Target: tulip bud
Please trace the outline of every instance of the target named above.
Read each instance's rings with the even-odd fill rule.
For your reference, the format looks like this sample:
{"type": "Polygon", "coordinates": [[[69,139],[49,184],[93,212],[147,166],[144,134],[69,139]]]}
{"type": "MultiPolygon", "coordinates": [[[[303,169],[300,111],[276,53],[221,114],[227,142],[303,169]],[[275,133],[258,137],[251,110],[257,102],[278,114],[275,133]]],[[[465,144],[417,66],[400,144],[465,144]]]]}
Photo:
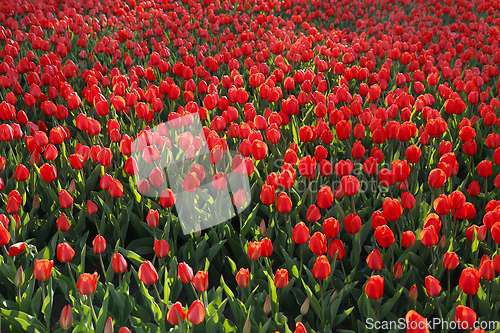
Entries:
{"type": "Polygon", "coordinates": [[[251,331],[251,324],[250,319],[247,319],[247,320],[243,328],[243,333],[250,333],[251,331]]]}
{"type": "Polygon", "coordinates": [[[336,289],[330,298],[329,303],[333,302],[336,298],[338,293],[338,292],[336,289]]]}
{"type": "Polygon", "coordinates": [[[309,297],[307,297],[303,303],[300,309],[300,311],[302,315],[306,315],[309,309],[310,301],[309,297]]]}
{"type": "Polygon", "coordinates": [[[263,309],[266,315],[267,314],[271,311],[271,302],[270,295],[268,295],[264,304],[263,309]]]}
{"type": "Polygon", "coordinates": [[[198,238],[202,235],[201,234],[200,224],[198,223],[195,228],[194,235],[197,239],[198,238]]]}
{"type": "Polygon", "coordinates": [[[266,233],[266,225],[264,221],[264,219],[262,219],[260,225],[259,229],[259,233],[262,235],[265,235],[266,233]]]}
{"type": "Polygon", "coordinates": [[[76,186],[75,181],[73,178],[71,182],[70,181],[70,185],[68,191],[72,196],[76,191],[76,186]]]}
{"type": "Polygon", "coordinates": [[[417,300],[418,296],[418,291],[416,285],[414,285],[410,288],[409,293],[409,298],[412,302],[413,301],[417,300]]]}
{"type": "Polygon", "coordinates": [[[14,280],[14,285],[18,287],[22,286],[22,285],[24,282],[24,272],[22,268],[22,266],[20,266],[17,271],[14,280]]]}
{"type": "Polygon", "coordinates": [[[40,200],[38,196],[37,195],[34,197],[33,204],[32,206],[36,209],[34,210],[36,210],[40,208],[40,200]]]}
{"type": "Polygon", "coordinates": [[[60,319],[60,325],[63,329],[67,330],[68,329],[72,326],[73,322],[73,318],[72,309],[70,305],[69,304],[65,306],[61,312],[60,319]]]}
{"type": "Polygon", "coordinates": [[[103,333],[113,333],[114,331],[113,326],[113,322],[111,317],[109,317],[105,325],[105,327],[103,333]]]}
{"type": "Polygon", "coordinates": [[[445,248],[446,246],[446,236],[443,234],[440,239],[439,246],[441,248],[445,248]]]}

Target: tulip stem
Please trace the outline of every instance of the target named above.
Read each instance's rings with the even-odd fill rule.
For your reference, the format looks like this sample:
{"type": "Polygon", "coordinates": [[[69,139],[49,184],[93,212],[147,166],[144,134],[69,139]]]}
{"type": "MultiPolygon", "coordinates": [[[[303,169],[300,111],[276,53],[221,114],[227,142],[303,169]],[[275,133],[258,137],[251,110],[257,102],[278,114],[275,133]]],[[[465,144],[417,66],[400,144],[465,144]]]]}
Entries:
{"type": "Polygon", "coordinates": [[[69,276],[70,274],[71,280],[72,280],[75,287],[75,289],[77,284],[71,271],[71,270],[69,262],[66,262],[67,269],[68,271],[69,276]]]}
{"type": "Polygon", "coordinates": [[[340,263],[341,267],[344,277],[345,280],[346,276],[347,278],[344,266],[342,260],[340,260],[340,263]]]}
{"type": "Polygon", "coordinates": [[[432,267],[433,275],[435,275],[435,271],[434,260],[433,250],[432,247],[429,247],[431,256],[431,263],[432,267]]]}
{"type": "Polygon", "coordinates": [[[434,296],[434,298],[438,311],[441,321],[443,318],[443,316],[438,302],[436,296],[434,296]]]}
{"type": "Polygon", "coordinates": [[[156,283],[153,283],[154,289],[158,298],[161,308],[162,315],[165,315],[164,308],[164,304],[161,298],[157,288],[156,285],[156,283]]]}
{"type": "Polygon", "coordinates": [[[448,295],[450,295],[450,270],[447,270],[448,287],[448,295]]]}
{"type": "Polygon", "coordinates": [[[106,274],[106,270],[102,259],[102,255],[100,253],[99,256],[100,262],[103,272],[104,277],[106,274]]]}
{"type": "Polygon", "coordinates": [[[95,325],[97,325],[98,319],[96,314],[95,311],[92,301],[92,299],[91,295],[88,295],[89,304],[91,309],[92,317],[95,323],[95,325]]]}
{"type": "Polygon", "coordinates": [[[375,300],[375,305],[376,319],[378,322],[379,318],[379,309],[378,300],[375,300]]]}
{"type": "Polygon", "coordinates": [[[96,227],[98,234],[100,234],[99,227],[96,219],[95,214],[93,216],[96,227]]]}
{"type": "Polygon", "coordinates": [[[469,295],[470,307],[473,311],[474,310],[473,301],[472,295],[469,295]]]}
{"type": "Polygon", "coordinates": [[[320,280],[320,285],[321,301],[322,315],[321,313],[322,325],[325,326],[325,318],[324,301],[324,295],[323,291],[322,282],[324,280],[320,280]]]}
{"type": "Polygon", "coordinates": [[[354,196],[349,197],[351,198],[352,207],[353,209],[353,213],[356,213],[354,198],[354,196]]]}
{"type": "Polygon", "coordinates": [[[299,275],[299,279],[302,275],[303,265],[303,244],[300,244],[300,264],[299,275]]]}

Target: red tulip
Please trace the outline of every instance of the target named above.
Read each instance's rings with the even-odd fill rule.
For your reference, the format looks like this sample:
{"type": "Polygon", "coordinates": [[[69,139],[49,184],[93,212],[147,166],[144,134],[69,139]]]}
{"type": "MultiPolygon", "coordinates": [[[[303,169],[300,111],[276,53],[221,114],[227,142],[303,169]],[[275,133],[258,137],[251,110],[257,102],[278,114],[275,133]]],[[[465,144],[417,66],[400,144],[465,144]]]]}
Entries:
{"type": "Polygon", "coordinates": [[[428,179],[430,187],[434,188],[438,188],[443,186],[447,179],[447,177],[444,171],[440,169],[433,169],[429,174],[428,179]]]}
{"type": "Polygon", "coordinates": [[[361,228],[362,223],[360,218],[357,214],[353,213],[351,213],[344,218],[344,227],[347,233],[354,234],[358,233],[361,228]]]}
{"type": "Polygon", "coordinates": [[[157,210],[150,209],[147,215],[146,220],[149,226],[153,228],[157,227],[159,222],[159,214],[157,210]]]}
{"type": "Polygon", "coordinates": [[[273,251],[273,246],[271,241],[269,238],[265,237],[259,242],[261,243],[260,248],[260,255],[263,257],[268,257],[272,255],[273,251]]]}
{"type": "Polygon", "coordinates": [[[406,314],[405,318],[406,330],[407,333],[427,333],[429,330],[429,324],[427,320],[415,311],[411,310],[406,314]]]}
{"type": "Polygon", "coordinates": [[[368,296],[369,297],[374,300],[376,300],[380,299],[383,295],[384,282],[384,278],[378,275],[372,275],[369,279],[365,287],[365,291],[368,296]]]}
{"type": "Polygon", "coordinates": [[[139,268],[138,272],[138,276],[139,278],[144,284],[149,285],[154,284],[158,279],[158,274],[156,270],[150,261],[144,261],[139,268]]]}
{"type": "Polygon", "coordinates": [[[327,251],[327,245],[326,236],[320,232],[315,232],[317,233],[314,233],[309,242],[309,247],[312,252],[317,255],[322,255],[326,253],[327,251]]]}
{"type": "Polygon", "coordinates": [[[274,203],[276,199],[275,190],[271,185],[264,184],[262,187],[260,198],[263,204],[268,205],[268,206],[274,203]]]}
{"type": "Polygon", "coordinates": [[[328,186],[323,186],[318,193],[317,204],[319,208],[327,209],[332,205],[333,201],[333,194],[331,188],[328,186]]]}
{"type": "Polygon", "coordinates": [[[112,260],[112,267],[114,272],[117,273],[124,273],[126,270],[128,265],[124,257],[119,253],[117,253],[113,255],[112,260]]]}
{"type": "Polygon", "coordinates": [[[476,314],[473,310],[466,306],[462,305],[458,305],[455,310],[455,320],[457,323],[459,328],[463,330],[470,330],[474,327],[474,323],[475,323],[477,319],[477,315],[476,314]]]}
{"type": "Polygon", "coordinates": [[[105,251],[106,247],[106,241],[104,237],[100,235],[96,235],[92,243],[93,247],[93,252],[96,254],[101,254],[105,251]]]}
{"type": "Polygon", "coordinates": [[[426,293],[427,291],[428,296],[433,297],[437,296],[441,291],[441,288],[439,280],[438,280],[429,274],[425,279],[426,293]]]}
{"type": "Polygon", "coordinates": [[[59,202],[60,206],[62,209],[66,209],[72,206],[73,204],[73,199],[69,193],[66,190],[62,189],[59,193],[59,202]]]}
{"type": "Polygon", "coordinates": [[[336,255],[336,260],[340,260],[344,258],[345,256],[345,250],[344,245],[341,240],[337,239],[333,239],[329,246],[328,253],[330,257],[335,258],[336,255]]]}
{"type": "Polygon", "coordinates": [[[487,178],[491,176],[492,174],[492,162],[490,161],[482,160],[477,167],[478,174],[483,178],[487,178]]]}
{"type": "Polygon", "coordinates": [[[98,275],[96,270],[93,274],[88,273],[84,273],[80,275],[79,280],[77,284],[77,288],[82,295],[89,295],[95,292],[98,280],[98,275]]]}
{"type": "Polygon", "coordinates": [[[170,245],[164,240],[155,240],[153,249],[154,249],[156,256],[161,259],[162,258],[166,257],[168,254],[170,249],[170,245]]]}
{"type": "Polygon", "coordinates": [[[304,222],[298,222],[300,223],[296,224],[293,230],[292,241],[296,243],[297,244],[302,244],[306,243],[309,238],[309,230],[307,226],[306,226],[304,222]]]}
{"type": "Polygon", "coordinates": [[[74,249],[71,246],[71,245],[66,242],[58,244],[57,249],[57,257],[60,262],[65,263],[71,261],[75,253],[74,249]]]}
{"type": "Polygon", "coordinates": [[[236,276],[236,281],[239,287],[245,288],[248,285],[249,281],[249,269],[240,268],[236,276]]]}
{"type": "Polygon", "coordinates": [[[360,188],[360,184],[358,179],[354,176],[349,175],[347,176],[342,177],[341,181],[342,189],[345,195],[349,196],[353,196],[358,192],[360,188]]]}
{"type": "Polygon", "coordinates": [[[393,274],[394,278],[398,280],[402,278],[403,274],[403,268],[401,263],[397,262],[396,262],[394,266],[393,274]]]}
{"type": "Polygon", "coordinates": [[[479,273],[484,280],[493,280],[495,277],[495,272],[493,264],[493,260],[484,260],[479,266],[479,273]]]}
{"type": "Polygon", "coordinates": [[[56,180],[57,178],[57,169],[52,165],[46,163],[40,167],[40,175],[41,177],[44,181],[49,183],[56,180]]]}
{"type": "Polygon", "coordinates": [[[338,234],[340,228],[339,221],[332,217],[328,218],[323,221],[323,232],[327,238],[336,238],[338,234]]]}
{"type": "Polygon", "coordinates": [[[69,304],[65,306],[61,312],[60,318],[59,322],[61,327],[62,328],[66,330],[70,328],[72,326],[73,322],[73,315],[71,306],[69,304]]]}
{"type": "Polygon", "coordinates": [[[33,272],[33,276],[39,281],[44,281],[49,279],[50,278],[54,262],[53,261],[53,260],[40,259],[36,259],[35,263],[35,267],[33,272]]]}
{"type": "Polygon", "coordinates": [[[286,269],[282,268],[283,269],[278,269],[276,272],[274,282],[276,288],[281,289],[288,285],[289,280],[288,276],[288,272],[286,269]]]}
{"type": "Polygon", "coordinates": [[[384,247],[390,247],[393,243],[395,239],[394,238],[394,234],[388,226],[384,225],[380,226],[376,229],[374,234],[376,239],[379,246],[384,247]]]}
{"type": "Polygon", "coordinates": [[[306,214],[306,218],[308,222],[313,223],[317,222],[321,218],[321,214],[317,206],[315,205],[311,205],[308,209],[306,214]]]}
{"type": "Polygon", "coordinates": [[[330,275],[331,271],[330,263],[329,262],[326,256],[322,255],[318,257],[317,256],[312,272],[314,277],[321,280],[326,278],[330,275]]]}
{"type": "Polygon", "coordinates": [[[287,213],[291,210],[292,206],[292,204],[291,200],[288,195],[284,192],[281,192],[278,196],[278,198],[276,204],[276,210],[281,213],[287,213]]]}
{"type": "Polygon", "coordinates": [[[469,295],[473,295],[477,294],[479,288],[480,276],[479,272],[477,269],[468,267],[463,270],[462,269],[461,275],[459,280],[459,284],[460,288],[465,294],[469,295]]]}
{"type": "Polygon", "coordinates": [[[368,256],[366,260],[367,264],[369,268],[376,271],[381,270],[384,266],[383,260],[379,250],[378,249],[374,249],[368,256]]]}
{"type": "Polygon", "coordinates": [[[205,308],[203,304],[200,300],[195,300],[190,307],[186,315],[188,319],[188,321],[192,323],[193,325],[197,325],[201,323],[205,318],[205,314],[206,314],[205,308]]]}
{"type": "Polygon", "coordinates": [[[197,291],[201,293],[204,292],[208,290],[208,273],[203,271],[198,271],[194,276],[192,280],[193,284],[197,291]]]}
{"type": "Polygon", "coordinates": [[[402,214],[403,213],[403,209],[401,205],[397,199],[391,199],[386,197],[384,202],[383,205],[383,213],[385,218],[390,221],[397,221],[402,214]]]}
{"type": "Polygon", "coordinates": [[[458,255],[454,252],[446,252],[443,257],[443,267],[448,270],[454,270],[459,264],[459,260],[458,255]]]}
{"type": "Polygon", "coordinates": [[[178,269],[177,276],[181,281],[182,282],[186,284],[192,281],[194,274],[193,276],[193,271],[192,269],[187,263],[183,262],[178,264],[178,269]]]}
{"type": "Polygon", "coordinates": [[[180,318],[182,322],[183,321],[185,320],[186,314],[180,302],[177,302],[168,310],[167,315],[167,321],[172,325],[178,325],[179,323],[178,318],[180,318]]]}
{"type": "MultiPolygon", "coordinates": [[[[171,189],[166,189],[164,190],[163,190],[160,196],[159,203],[162,207],[168,208],[173,206],[176,202],[176,199],[174,194],[171,189]]],[[[148,190],[144,191],[147,192],[147,191],[148,190]]]]}
{"type": "Polygon", "coordinates": [[[24,165],[20,164],[16,167],[14,178],[18,181],[25,181],[28,179],[30,174],[28,170],[24,165]]]}
{"type": "Polygon", "coordinates": [[[10,232],[6,229],[2,223],[0,223],[0,247],[8,244],[11,238],[11,236],[10,232]]]}

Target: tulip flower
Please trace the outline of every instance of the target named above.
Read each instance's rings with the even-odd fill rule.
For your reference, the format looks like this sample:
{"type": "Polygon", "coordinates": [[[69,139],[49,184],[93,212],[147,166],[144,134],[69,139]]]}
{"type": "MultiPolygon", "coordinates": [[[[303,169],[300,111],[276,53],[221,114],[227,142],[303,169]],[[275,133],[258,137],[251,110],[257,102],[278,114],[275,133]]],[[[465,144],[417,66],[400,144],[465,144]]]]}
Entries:
{"type": "Polygon", "coordinates": [[[59,322],[61,327],[62,328],[66,330],[70,328],[72,326],[73,322],[73,315],[71,306],[69,304],[65,306],[61,312],[60,318],[59,322]]]}
{"type": "Polygon", "coordinates": [[[168,310],[167,315],[167,321],[172,325],[179,325],[178,317],[179,319],[180,317],[181,321],[184,321],[186,314],[180,302],[177,302],[168,310]]]}
{"type": "Polygon", "coordinates": [[[307,226],[306,226],[304,222],[300,222],[294,227],[292,237],[292,241],[299,245],[306,243],[309,238],[309,230],[307,226]]]}
{"type": "Polygon", "coordinates": [[[317,255],[322,255],[326,253],[327,251],[327,244],[326,237],[323,233],[319,232],[315,232],[317,233],[314,233],[309,242],[309,247],[312,252],[317,255]]]}
{"type": "Polygon", "coordinates": [[[114,272],[120,274],[125,273],[126,270],[128,265],[124,257],[119,253],[115,253],[112,258],[112,267],[114,272]]]}
{"type": "Polygon", "coordinates": [[[289,280],[288,279],[288,272],[286,269],[282,268],[283,269],[278,269],[276,272],[274,282],[276,288],[281,289],[288,285],[289,280]]]}
{"type": "Polygon", "coordinates": [[[361,228],[362,223],[360,218],[357,214],[353,213],[351,213],[344,218],[344,227],[347,233],[351,234],[355,234],[358,233],[361,228]]]}
{"type": "Polygon", "coordinates": [[[159,220],[159,214],[157,210],[150,209],[146,217],[146,220],[148,224],[151,228],[155,228],[158,226],[159,220]]]}
{"type": "Polygon", "coordinates": [[[366,262],[370,269],[377,271],[382,269],[384,266],[383,260],[379,250],[378,249],[374,249],[367,257],[366,262]]]}
{"type": "Polygon", "coordinates": [[[260,255],[263,257],[268,257],[272,255],[273,251],[273,245],[270,239],[266,237],[259,242],[261,243],[260,248],[260,255]]]}
{"type": "Polygon", "coordinates": [[[323,221],[323,232],[327,238],[336,238],[338,234],[340,228],[339,221],[332,217],[328,218],[323,221]]]}
{"type": "Polygon", "coordinates": [[[69,231],[70,227],[70,223],[67,218],[65,214],[63,213],[56,221],[57,228],[63,232],[63,233],[69,231]]]}
{"type": "Polygon", "coordinates": [[[62,243],[58,244],[57,249],[57,257],[60,262],[65,263],[71,261],[75,253],[74,249],[69,244],[65,242],[66,243],[62,243]]]}
{"type": "Polygon", "coordinates": [[[306,214],[306,218],[308,222],[313,223],[317,222],[321,218],[321,214],[318,207],[315,205],[311,205],[308,209],[306,214]]]}
{"type": "Polygon", "coordinates": [[[66,190],[62,189],[59,194],[59,202],[60,206],[62,209],[66,209],[72,206],[73,204],[73,199],[69,193],[66,190]]]}
{"type": "Polygon", "coordinates": [[[194,286],[198,292],[202,293],[208,290],[208,273],[203,271],[198,271],[194,276],[192,280],[194,286]]]}
{"type": "Polygon", "coordinates": [[[158,279],[158,274],[155,268],[150,261],[144,261],[139,268],[138,272],[138,276],[139,278],[144,284],[149,285],[154,284],[158,279]]]}
{"type": "Polygon", "coordinates": [[[326,256],[322,255],[318,257],[317,256],[312,272],[314,277],[320,280],[322,280],[326,278],[330,275],[331,271],[330,264],[326,256]]]}
{"type": "Polygon", "coordinates": [[[14,244],[9,247],[9,253],[8,251],[9,256],[13,256],[16,257],[25,251],[26,251],[26,244],[23,242],[19,242],[14,244]]]}
{"type": "Polygon", "coordinates": [[[82,295],[89,295],[95,292],[98,280],[98,275],[96,270],[93,274],[88,273],[84,273],[80,275],[79,280],[77,284],[77,288],[82,295]]]}
{"type": "Polygon", "coordinates": [[[249,281],[249,269],[240,268],[240,269],[236,275],[236,281],[239,287],[244,288],[248,285],[249,281]]]}
{"type": "Polygon", "coordinates": [[[201,301],[199,300],[195,300],[190,307],[186,315],[188,321],[192,323],[193,325],[197,325],[201,323],[205,318],[205,307],[201,301]]]}
{"type": "Polygon", "coordinates": [[[398,280],[402,278],[403,274],[403,268],[401,263],[397,262],[394,266],[393,273],[394,278],[398,280]]]}
{"type": "Polygon", "coordinates": [[[110,316],[106,322],[103,332],[104,333],[112,333],[114,332],[113,321],[111,317],[110,316]]]}
{"type": "Polygon", "coordinates": [[[369,279],[365,286],[365,292],[370,299],[376,300],[380,299],[383,295],[384,282],[384,278],[378,275],[372,275],[369,279]]]}
{"type": "Polygon", "coordinates": [[[323,186],[318,193],[317,205],[319,208],[328,209],[332,205],[333,201],[333,194],[331,188],[328,186],[323,186]]]}
{"type": "Polygon", "coordinates": [[[33,272],[33,276],[39,281],[44,281],[49,279],[50,278],[54,262],[53,261],[53,260],[40,259],[36,259],[35,263],[35,267],[33,272]]]}
{"type": "Polygon", "coordinates": [[[427,333],[429,330],[429,324],[427,320],[415,311],[411,310],[406,314],[405,318],[406,330],[407,333],[427,333]]]}
{"type": "Polygon", "coordinates": [[[479,287],[480,278],[480,274],[478,270],[474,268],[469,267],[462,270],[461,275],[459,281],[459,286],[462,291],[466,294],[471,296],[477,294],[479,287]]]}
{"type": "Polygon", "coordinates": [[[455,320],[459,325],[458,327],[462,330],[471,330],[473,327],[477,319],[477,315],[476,314],[473,310],[466,306],[462,305],[458,305],[455,309],[455,320]]]}
{"type": "Polygon", "coordinates": [[[256,260],[261,257],[261,242],[250,242],[248,243],[247,254],[248,258],[252,260],[256,260]]]}
{"type": "Polygon", "coordinates": [[[375,231],[375,237],[379,246],[384,247],[390,247],[394,242],[394,235],[392,231],[388,226],[384,225],[383,226],[379,226],[375,231]]]}
{"type": "Polygon", "coordinates": [[[292,206],[292,204],[291,200],[288,195],[284,192],[281,192],[278,196],[278,198],[276,204],[276,209],[278,212],[286,214],[287,213],[291,210],[292,206]]]}
{"type": "Polygon", "coordinates": [[[185,284],[186,284],[192,281],[194,275],[192,269],[187,263],[183,262],[178,264],[178,268],[177,277],[185,284]]]}
{"type": "Polygon", "coordinates": [[[385,197],[385,201],[383,204],[383,213],[385,218],[390,221],[397,221],[402,214],[403,213],[403,209],[401,205],[397,199],[393,199],[385,197]]]}
{"type": "Polygon", "coordinates": [[[153,249],[157,257],[161,259],[161,258],[165,258],[168,254],[170,249],[170,245],[164,240],[155,240],[153,249]]]}
{"type": "Polygon", "coordinates": [[[8,244],[11,238],[11,236],[10,232],[6,229],[2,223],[0,223],[0,247],[2,247],[8,244]]]}
{"type": "Polygon", "coordinates": [[[425,284],[427,293],[430,297],[434,297],[438,295],[441,291],[441,288],[439,280],[430,275],[428,275],[425,279],[425,284]]]}

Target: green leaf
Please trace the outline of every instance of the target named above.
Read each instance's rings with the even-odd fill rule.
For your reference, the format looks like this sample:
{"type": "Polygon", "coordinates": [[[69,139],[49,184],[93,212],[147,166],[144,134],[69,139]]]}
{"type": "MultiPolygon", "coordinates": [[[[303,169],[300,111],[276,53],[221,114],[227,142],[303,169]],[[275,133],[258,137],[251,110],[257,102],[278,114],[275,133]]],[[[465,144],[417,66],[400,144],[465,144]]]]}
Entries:
{"type": "Polygon", "coordinates": [[[384,304],[381,308],[379,314],[379,319],[382,319],[386,317],[389,312],[393,309],[402,293],[403,289],[404,288],[400,288],[398,292],[392,297],[387,301],[384,304]]]}
{"type": "Polygon", "coordinates": [[[96,332],[102,332],[108,318],[107,312],[108,312],[109,291],[109,289],[107,289],[102,304],[101,308],[99,312],[98,318],[96,326],[96,332]]]}

